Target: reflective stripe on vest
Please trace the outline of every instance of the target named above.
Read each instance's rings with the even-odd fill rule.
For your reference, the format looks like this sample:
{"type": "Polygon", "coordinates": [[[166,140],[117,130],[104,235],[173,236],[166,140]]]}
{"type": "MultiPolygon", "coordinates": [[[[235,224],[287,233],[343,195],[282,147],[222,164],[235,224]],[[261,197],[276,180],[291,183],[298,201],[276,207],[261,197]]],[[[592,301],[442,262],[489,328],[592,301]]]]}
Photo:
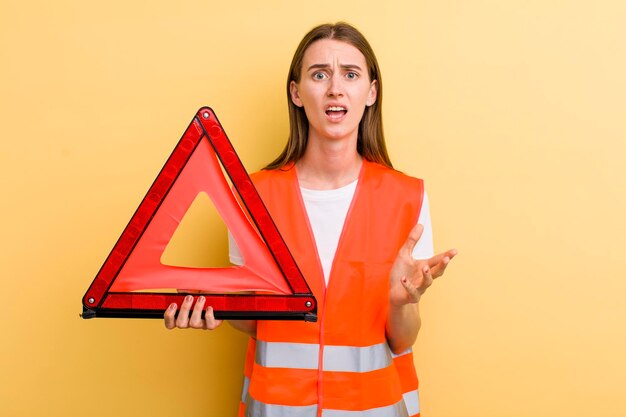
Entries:
{"type": "Polygon", "coordinates": [[[386,342],[378,344],[364,347],[334,346],[325,345],[323,355],[324,357],[323,370],[327,371],[350,372],[368,372],[389,367],[392,363],[391,353],[386,342]]]}
{"type": "MultiPolygon", "coordinates": [[[[247,403],[247,409],[246,416],[251,417],[317,417],[317,405],[301,406],[287,406],[270,404],[266,404],[249,397],[247,403]]],[[[407,410],[403,400],[393,405],[358,411],[344,410],[332,410],[326,409],[322,410],[322,417],[408,417],[407,410]]]]}
{"type": "MultiPolygon", "coordinates": [[[[323,370],[341,372],[368,372],[389,367],[392,363],[391,353],[386,342],[378,344],[362,347],[325,345],[323,355],[323,370]]],[[[257,340],[256,363],[264,367],[275,368],[306,369],[318,369],[319,352],[320,346],[315,344],[277,342],[269,342],[257,340]]]]}
{"type": "Polygon", "coordinates": [[[317,405],[301,406],[291,406],[268,404],[258,401],[249,396],[246,405],[246,417],[317,417],[317,405]]]}
{"type": "Polygon", "coordinates": [[[314,369],[318,369],[319,345],[315,344],[277,342],[268,342],[257,339],[256,348],[256,363],[262,366],[270,368],[314,369]]]}
{"type": "Polygon", "coordinates": [[[412,353],[412,348],[410,348],[398,354],[394,354],[392,351],[391,354],[392,358],[400,357],[401,356],[412,353]]]}
{"type": "Polygon", "coordinates": [[[409,416],[413,416],[420,413],[419,394],[418,389],[413,391],[407,392],[403,394],[404,403],[405,403],[409,416]]]}
{"type": "MultiPolygon", "coordinates": [[[[417,389],[410,391],[403,393],[403,397],[409,416],[414,416],[419,414],[420,412],[419,395],[419,391],[417,389]]],[[[410,348],[398,354],[391,353],[392,358],[397,358],[402,356],[407,355],[412,353],[412,348],[410,348]]]]}
{"type": "MultiPolygon", "coordinates": [[[[248,405],[246,406],[250,408],[250,404],[254,404],[253,406],[259,413],[264,410],[269,410],[274,415],[281,416],[281,412],[285,415],[292,415],[297,416],[299,415],[306,416],[310,415],[315,417],[317,406],[312,412],[311,410],[313,406],[295,407],[284,407],[276,405],[270,405],[259,402],[249,397],[248,390],[250,381],[248,377],[244,377],[241,402],[248,405]]],[[[403,400],[409,416],[417,416],[420,412],[419,393],[417,389],[403,394],[403,400]]],[[[323,414],[325,417],[332,416],[332,412],[350,413],[354,412],[331,410],[325,410],[323,414]]],[[[246,414],[253,416],[256,414],[246,414]]]]}
{"type": "Polygon", "coordinates": [[[241,397],[241,401],[242,403],[246,403],[247,400],[249,395],[248,394],[250,382],[250,379],[246,376],[244,376],[242,391],[241,397]]]}
{"type": "Polygon", "coordinates": [[[337,410],[322,410],[322,417],[408,417],[407,411],[403,401],[398,402],[398,403],[388,406],[359,411],[337,410]]]}

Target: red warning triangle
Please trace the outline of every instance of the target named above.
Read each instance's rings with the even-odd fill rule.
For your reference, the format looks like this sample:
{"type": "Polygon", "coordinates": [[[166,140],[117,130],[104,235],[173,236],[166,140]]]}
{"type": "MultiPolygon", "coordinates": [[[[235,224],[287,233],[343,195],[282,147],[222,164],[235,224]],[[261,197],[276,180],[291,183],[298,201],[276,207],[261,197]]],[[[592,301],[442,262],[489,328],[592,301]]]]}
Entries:
{"type": "Polygon", "coordinates": [[[212,109],[206,107],[199,110],[136,211],[83,298],[83,317],[129,317],[162,318],[166,308],[174,301],[180,306],[187,293],[149,292],[167,288],[199,291],[207,298],[206,305],[212,305],[217,319],[238,319],[251,318],[316,320],[316,301],[287,247],[212,109]],[[245,261],[245,265],[222,268],[197,268],[166,265],[161,263],[162,254],[185,214],[199,193],[205,193],[209,196],[234,238],[245,261]],[[233,184],[232,188],[223,175],[221,165],[233,184]],[[239,202],[247,209],[248,217],[239,202]],[[239,196],[239,200],[234,195],[233,188],[239,196]]]}

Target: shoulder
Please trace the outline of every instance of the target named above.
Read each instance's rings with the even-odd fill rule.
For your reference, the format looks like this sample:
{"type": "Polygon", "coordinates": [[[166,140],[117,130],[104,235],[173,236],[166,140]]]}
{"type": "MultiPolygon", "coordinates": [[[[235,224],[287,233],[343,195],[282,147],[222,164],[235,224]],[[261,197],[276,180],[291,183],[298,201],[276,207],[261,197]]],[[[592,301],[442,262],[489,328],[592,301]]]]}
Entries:
{"type": "Polygon", "coordinates": [[[289,165],[278,169],[262,170],[254,173],[250,175],[252,182],[259,192],[268,193],[271,189],[274,192],[281,192],[281,190],[290,189],[293,183],[295,175],[294,172],[293,165],[289,165]]]}
{"type": "Polygon", "coordinates": [[[423,188],[423,179],[413,177],[396,170],[371,161],[366,161],[366,179],[375,181],[388,186],[397,187],[407,189],[413,189],[422,192],[423,188]]]}

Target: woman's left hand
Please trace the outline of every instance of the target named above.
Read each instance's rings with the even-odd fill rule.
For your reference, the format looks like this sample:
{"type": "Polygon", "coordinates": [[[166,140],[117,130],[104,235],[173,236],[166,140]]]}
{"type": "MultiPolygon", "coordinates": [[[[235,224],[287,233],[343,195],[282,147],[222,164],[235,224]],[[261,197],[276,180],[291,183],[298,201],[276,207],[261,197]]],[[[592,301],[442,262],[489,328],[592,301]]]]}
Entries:
{"type": "Polygon", "coordinates": [[[399,306],[411,303],[418,303],[421,297],[434,280],[442,275],[450,262],[458,252],[452,249],[434,256],[428,259],[421,260],[417,260],[412,257],[412,253],[415,246],[420,238],[423,231],[423,225],[417,224],[411,231],[400,251],[391,269],[390,276],[390,289],[389,300],[391,305],[399,306]]]}

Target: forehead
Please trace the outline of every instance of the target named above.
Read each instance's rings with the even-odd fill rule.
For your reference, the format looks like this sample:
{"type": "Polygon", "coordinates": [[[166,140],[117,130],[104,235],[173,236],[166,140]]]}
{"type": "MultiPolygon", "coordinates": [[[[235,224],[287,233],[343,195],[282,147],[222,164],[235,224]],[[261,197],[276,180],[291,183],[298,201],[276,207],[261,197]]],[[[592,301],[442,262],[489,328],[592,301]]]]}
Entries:
{"type": "Polygon", "coordinates": [[[319,64],[324,64],[357,65],[364,69],[367,67],[364,55],[354,46],[346,42],[333,39],[322,39],[315,42],[308,47],[303,57],[303,69],[306,70],[310,65],[319,64]]]}

